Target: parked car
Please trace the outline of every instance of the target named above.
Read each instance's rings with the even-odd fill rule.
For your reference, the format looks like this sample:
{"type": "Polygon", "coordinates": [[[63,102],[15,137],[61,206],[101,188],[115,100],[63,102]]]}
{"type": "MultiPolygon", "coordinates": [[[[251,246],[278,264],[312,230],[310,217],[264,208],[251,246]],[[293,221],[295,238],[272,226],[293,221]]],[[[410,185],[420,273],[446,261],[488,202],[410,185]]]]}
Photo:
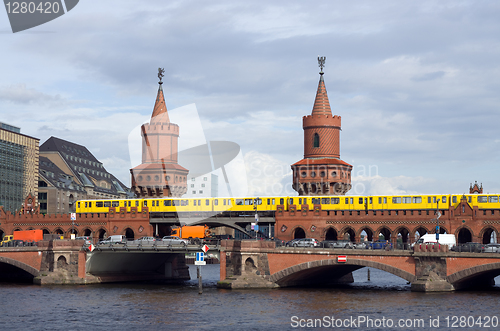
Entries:
{"type": "Polygon", "coordinates": [[[369,249],[392,249],[392,244],[387,242],[388,241],[375,241],[371,242],[366,242],[366,248],[369,249]]]}
{"type": "Polygon", "coordinates": [[[484,252],[485,248],[485,245],[480,243],[468,242],[469,243],[464,243],[458,244],[451,249],[452,251],[461,252],[475,252],[477,253],[484,252]]]}
{"type": "Polygon", "coordinates": [[[85,241],[85,245],[89,246],[92,242],[92,238],[89,236],[79,236],[81,237],[76,237],[75,240],[83,240],[85,241]]]}
{"type": "Polygon", "coordinates": [[[352,249],[354,247],[352,242],[348,240],[326,240],[322,242],[321,243],[321,247],[328,248],[348,248],[352,249]]]}
{"type": "Polygon", "coordinates": [[[118,244],[126,244],[127,239],[126,239],[125,235],[112,235],[105,239],[100,241],[99,243],[100,245],[107,244],[111,245],[118,244]]]}
{"type": "Polygon", "coordinates": [[[302,239],[297,239],[294,241],[293,242],[291,246],[296,247],[319,247],[320,245],[319,241],[317,239],[311,238],[300,238],[302,239]]]}
{"type": "Polygon", "coordinates": [[[353,248],[356,249],[366,249],[367,247],[366,243],[364,242],[361,242],[357,243],[353,243],[353,248]]]}
{"type": "Polygon", "coordinates": [[[134,241],[137,242],[141,243],[144,242],[154,242],[157,240],[153,237],[147,236],[143,236],[145,237],[142,237],[134,241]]]}
{"type": "Polygon", "coordinates": [[[285,246],[288,247],[292,247],[294,243],[298,240],[300,239],[293,239],[291,240],[287,242],[286,242],[285,246]]]}
{"type": "Polygon", "coordinates": [[[184,247],[188,245],[189,243],[189,241],[185,239],[180,238],[175,236],[165,236],[162,238],[162,242],[167,244],[170,245],[181,245],[184,247]]]}
{"type": "Polygon", "coordinates": [[[500,244],[490,243],[491,244],[486,244],[484,248],[484,252],[492,253],[496,253],[500,252],[500,244]]]}

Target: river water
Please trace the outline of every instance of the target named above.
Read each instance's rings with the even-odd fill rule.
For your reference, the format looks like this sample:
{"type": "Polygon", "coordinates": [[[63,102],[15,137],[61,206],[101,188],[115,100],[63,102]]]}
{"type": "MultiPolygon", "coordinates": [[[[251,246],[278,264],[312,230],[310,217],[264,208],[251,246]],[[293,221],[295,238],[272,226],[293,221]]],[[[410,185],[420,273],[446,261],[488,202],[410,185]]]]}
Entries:
{"type": "Polygon", "coordinates": [[[441,330],[466,328],[470,330],[491,330],[500,328],[500,287],[495,287],[490,290],[446,293],[413,293],[405,280],[376,269],[370,269],[370,281],[367,280],[367,267],[354,272],[355,284],[333,288],[289,288],[266,290],[228,290],[215,288],[219,276],[219,265],[202,266],[203,294],[198,294],[195,266],[190,266],[192,280],[183,285],[133,284],[109,284],[78,286],[43,286],[1,283],[1,320],[2,330],[222,330],[291,330],[309,326],[343,329],[378,330],[441,330]]]}

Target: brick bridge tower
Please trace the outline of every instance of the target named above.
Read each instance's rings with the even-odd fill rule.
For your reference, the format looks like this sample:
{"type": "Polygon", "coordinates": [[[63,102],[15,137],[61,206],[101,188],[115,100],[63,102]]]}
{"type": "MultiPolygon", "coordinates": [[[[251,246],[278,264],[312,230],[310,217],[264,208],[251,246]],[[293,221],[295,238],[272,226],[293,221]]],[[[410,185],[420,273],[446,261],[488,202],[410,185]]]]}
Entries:
{"type": "Polygon", "coordinates": [[[163,93],[162,85],[163,69],[159,69],[159,87],[156,100],[150,122],[141,126],[142,146],[142,164],[130,170],[132,179],[132,189],[138,197],[180,197],[187,192],[187,176],[189,171],[178,164],[178,148],[179,126],[170,122],[163,93]]]}
{"type": "Polygon", "coordinates": [[[321,69],[320,74],[320,78],[315,101],[311,115],[303,116],[304,143],[304,158],[291,166],[293,173],[293,188],[301,195],[344,195],[351,187],[351,176],[352,166],[340,159],[340,141],[341,117],[337,115],[333,116],[330,106],[325,86],[323,75],[323,68],[326,57],[319,57],[318,61],[321,69]]]}

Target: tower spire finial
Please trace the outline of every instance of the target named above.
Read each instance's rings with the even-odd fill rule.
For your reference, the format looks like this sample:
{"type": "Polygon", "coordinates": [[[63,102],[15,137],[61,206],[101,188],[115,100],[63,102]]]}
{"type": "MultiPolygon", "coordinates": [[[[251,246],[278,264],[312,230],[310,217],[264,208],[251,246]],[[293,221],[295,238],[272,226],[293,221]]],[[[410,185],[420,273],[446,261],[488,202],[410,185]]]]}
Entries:
{"type": "Polygon", "coordinates": [[[162,77],[164,77],[163,73],[166,71],[162,68],[158,68],[158,77],[160,81],[159,82],[160,85],[163,84],[162,79],[162,77]]]}
{"type": "Polygon", "coordinates": [[[318,56],[318,64],[321,70],[320,73],[320,75],[323,75],[324,74],[323,70],[323,66],[324,68],[325,66],[326,57],[324,56],[322,57],[318,56]]]}

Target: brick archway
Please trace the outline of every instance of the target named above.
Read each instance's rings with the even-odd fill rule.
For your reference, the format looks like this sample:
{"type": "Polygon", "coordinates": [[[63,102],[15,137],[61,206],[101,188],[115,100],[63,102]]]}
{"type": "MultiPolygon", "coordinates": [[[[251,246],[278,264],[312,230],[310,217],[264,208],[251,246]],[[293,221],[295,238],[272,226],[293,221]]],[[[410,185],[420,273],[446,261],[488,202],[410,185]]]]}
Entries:
{"type": "Polygon", "coordinates": [[[368,226],[363,226],[358,230],[357,235],[356,233],[357,238],[361,238],[361,235],[363,231],[366,233],[367,239],[369,241],[373,241],[373,238],[374,232],[372,228],[368,226]]]}
{"type": "Polygon", "coordinates": [[[34,276],[35,277],[39,276],[39,271],[36,269],[22,262],[6,257],[0,257],[0,263],[3,263],[8,264],[23,270],[28,273],[34,276]]]}
{"type": "Polygon", "coordinates": [[[479,234],[479,238],[481,243],[486,244],[490,243],[490,239],[492,234],[495,233],[495,235],[498,241],[498,233],[494,227],[490,226],[484,226],[486,227],[482,228],[479,234]]]}
{"type": "MultiPolygon", "coordinates": [[[[500,262],[496,262],[498,263],[493,263],[480,265],[461,270],[452,274],[447,277],[448,282],[452,283],[454,286],[464,282],[468,280],[488,274],[493,275],[500,275],[500,262]]],[[[496,276],[492,276],[493,279],[496,276]]]]}
{"type": "Polygon", "coordinates": [[[417,280],[415,275],[401,269],[385,264],[373,261],[358,259],[349,259],[348,263],[339,263],[333,259],[325,259],[323,260],[319,260],[302,263],[284,269],[269,276],[269,281],[273,282],[279,285],[285,284],[287,278],[293,278],[293,275],[303,271],[318,268],[325,268],[335,266],[341,267],[352,266],[354,270],[364,267],[369,267],[374,268],[391,273],[410,282],[417,280]]]}

